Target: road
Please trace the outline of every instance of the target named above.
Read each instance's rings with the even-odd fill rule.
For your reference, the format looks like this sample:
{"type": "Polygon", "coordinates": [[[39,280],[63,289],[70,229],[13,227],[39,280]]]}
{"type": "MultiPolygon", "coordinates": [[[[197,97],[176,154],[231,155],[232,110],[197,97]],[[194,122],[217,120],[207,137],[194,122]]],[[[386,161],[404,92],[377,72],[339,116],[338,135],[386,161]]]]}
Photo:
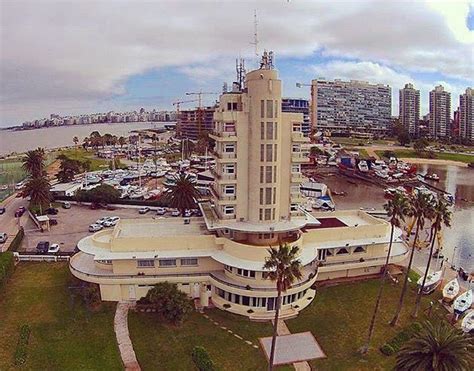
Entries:
{"type": "Polygon", "coordinates": [[[28,221],[28,217],[26,212],[19,220],[14,215],[16,210],[21,206],[27,207],[28,203],[27,199],[20,198],[16,198],[14,194],[2,202],[1,206],[6,208],[6,212],[2,215],[0,215],[0,232],[5,232],[8,236],[6,243],[0,245],[0,251],[2,252],[8,249],[9,246],[18,231],[19,224],[23,225],[28,221]]]}

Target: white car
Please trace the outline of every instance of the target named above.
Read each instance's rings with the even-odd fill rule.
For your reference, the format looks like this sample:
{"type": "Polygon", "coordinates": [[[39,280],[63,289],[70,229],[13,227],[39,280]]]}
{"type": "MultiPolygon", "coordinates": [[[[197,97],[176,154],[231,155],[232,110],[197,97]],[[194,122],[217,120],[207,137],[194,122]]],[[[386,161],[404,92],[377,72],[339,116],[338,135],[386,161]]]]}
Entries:
{"type": "Polygon", "coordinates": [[[140,209],[139,210],[139,214],[145,214],[149,212],[151,210],[150,207],[144,207],[140,209]]]}
{"type": "Polygon", "coordinates": [[[158,215],[165,215],[166,213],[166,209],[163,207],[158,207],[156,213],[158,215]]]}
{"type": "Polygon", "coordinates": [[[177,209],[173,209],[171,212],[171,216],[176,217],[180,216],[180,211],[177,209]]]}
{"type": "Polygon", "coordinates": [[[102,224],[94,223],[89,226],[89,232],[96,232],[101,230],[102,228],[103,230],[103,226],[102,224]]]}
{"type": "Polygon", "coordinates": [[[54,244],[50,244],[48,248],[48,254],[55,254],[59,253],[60,249],[59,244],[55,243],[54,244]]]}
{"type": "Polygon", "coordinates": [[[119,222],[120,218],[121,217],[115,216],[111,217],[109,217],[103,224],[104,227],[110,227],[114,226],[119,222]]]}
{"type": "Polygon", "coordinates": [[[189,209],[185,210],[184,215],[184,217],[191,217],[192,213],[191,210],[187,210],[189,209]]]}
{"type": "Polygon", "coordinates": [[[102,225],[108,220],[109,220],[109,217],[103,217],[99,219],[93,224],[97,224],[102,225]]]}
{"type": "Polygon", "coordinates": [[[4,233],[0,233],[0,243],[3,243],[1,244],[5,243],[8,237],[6,233],[2,232],[4,233]]]}

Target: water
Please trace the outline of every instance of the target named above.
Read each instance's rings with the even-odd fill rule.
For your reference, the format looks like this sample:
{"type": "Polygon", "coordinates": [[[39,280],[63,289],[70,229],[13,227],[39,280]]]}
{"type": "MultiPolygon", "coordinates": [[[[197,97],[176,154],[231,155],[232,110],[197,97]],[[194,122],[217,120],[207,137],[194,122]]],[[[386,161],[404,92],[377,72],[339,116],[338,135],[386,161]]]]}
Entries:
{"type": "Polygon", "coordinates": [[[95,124],[87,125],[77,125],[53,127],[30,130],[12,131],[0,130],[0,155],[5,155],[13,152],[20,153],[39,147],[48,149],[75,145],[72,137],[77,136],[80,144],[85,137],[89,136],[91,132],[96,131],[103,135],[107,133],[118,136],[128,136],[133,130],[148,129],[163,129],[166,123],[156,122],[138,122],[134,123],[95,124]]]}
{"type": "MultiPolygon", "coordinates": [[[[443,247],[444,255],[451,261],[454,254],[454,266],[461,266],[469,272],[474,271],[474,170],[468,168],[450,165],[431,165],[424,164],[418,165],[419,173],[435,173],[440,177],[440,181],[431,184],[450,193],[456,197],[456,201],[453,211],[451,228],[443,228],[443,247]]],[[[347,192],[347,196],[343,197],[339,196],[334,197],[337,209],[357,209],[361,207],[381,209],[385,202],[383,189],[369,184],[359,184],[355,185],[348,182],[346,178],[338,176],[325,177],[323,181],[333,190],[347,192]]]]}

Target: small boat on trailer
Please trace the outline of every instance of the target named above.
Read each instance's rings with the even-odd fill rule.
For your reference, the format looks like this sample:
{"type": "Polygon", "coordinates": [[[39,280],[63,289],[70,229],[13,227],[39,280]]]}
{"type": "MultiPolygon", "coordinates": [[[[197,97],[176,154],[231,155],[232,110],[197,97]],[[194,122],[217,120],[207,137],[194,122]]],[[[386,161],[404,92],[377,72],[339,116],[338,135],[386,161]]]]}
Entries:
{"type": "Polygon", "coordinates": [[[472,290],[468,290],[456,298],[453,304],[454,313],[458,316],[460,315],[466,311],[471,307],[473,300],[472,290]]]}
{"type": "Polygon", "coordinates": [[[444,286],[443,291],[443,300],[446,302],[452,302],[456,297],[459,293],[460,289],[460,286],[457,278],[454,278],[454,279],[450,281],[444,286]]]}
{"type": "Polygon", "coordinates": [[[474,309],[472,309],[467,312],[462,321],[461,326],[462,330],[467,333],[474,333],[474,309]]]}
{"type": "MultiPolygon", "coordinates": [[[[427,275],[425,283],[422,289],[422,293],[426,295],[431,293],[438,287],[441,282],[442,275],[442,271],[437,271],[427,275]]],[[[423,277],[424,276],[420,277],[417,283],[417,284],[420,289],[423,283],[423,277]]]]}

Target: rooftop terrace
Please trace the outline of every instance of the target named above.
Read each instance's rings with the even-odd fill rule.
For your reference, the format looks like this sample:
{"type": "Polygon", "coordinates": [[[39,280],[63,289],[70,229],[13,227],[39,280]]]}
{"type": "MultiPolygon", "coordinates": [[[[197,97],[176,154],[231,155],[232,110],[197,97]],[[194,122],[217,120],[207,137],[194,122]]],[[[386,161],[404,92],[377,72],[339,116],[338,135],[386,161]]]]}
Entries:
{"type": "Polygon", "coordinates": [[[122,238],[161,237],[187,236],[211,234],[207,229],[205,224],[202,218],[190,218],[190,224],[185,224],[183,218],[149,219],[123,219],[119,222],[114,231],[114,237],[119,239],[122,238]]]}

